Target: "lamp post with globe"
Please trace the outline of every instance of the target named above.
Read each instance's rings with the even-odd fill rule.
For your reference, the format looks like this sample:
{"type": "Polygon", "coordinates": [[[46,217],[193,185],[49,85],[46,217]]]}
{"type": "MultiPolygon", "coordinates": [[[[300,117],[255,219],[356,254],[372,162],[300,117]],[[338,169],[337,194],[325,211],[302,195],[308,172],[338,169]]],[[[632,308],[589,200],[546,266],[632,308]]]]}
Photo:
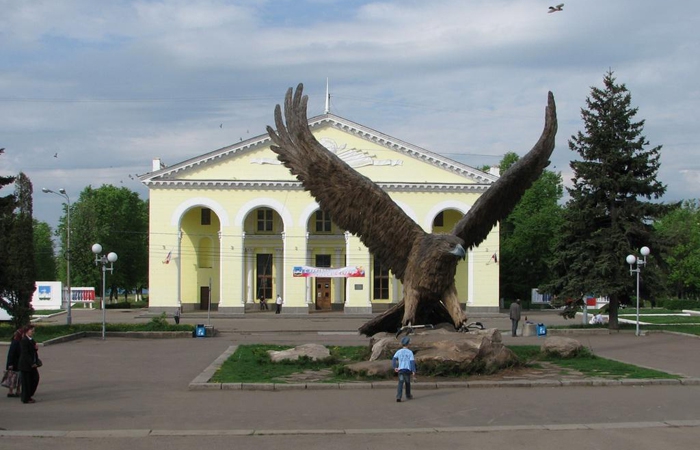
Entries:
{"type": "Polygon", "coordinates": [[[92,247],[92,251],[95,255],[95,266],[102,264],[102,294],[101,298],[102,314],[102,339],[105,340],[106,323],[105,306],[105,276],[106,270],[113,274],[113,264],[117,261],[118,257],[116,253],[112,252],[106,255],[101,255],[102,250],[102,246],[96,243],[92,247]],[[107,266],[109,263],[109,269],[107,266]]]}
{"type": "Polygon", "coordinates": [[[630,267],[630,275],[636,274],[636,297],[637,295],[636,304],[636,336],[640,336],[639,323],[640,297],[639,298],[640,284],[640,276],[641,268],[647,263],[646,258],[650,253],[649,247],[643,246],[640,250],[641,257],[630,254],[625,258],[630,267]]]}

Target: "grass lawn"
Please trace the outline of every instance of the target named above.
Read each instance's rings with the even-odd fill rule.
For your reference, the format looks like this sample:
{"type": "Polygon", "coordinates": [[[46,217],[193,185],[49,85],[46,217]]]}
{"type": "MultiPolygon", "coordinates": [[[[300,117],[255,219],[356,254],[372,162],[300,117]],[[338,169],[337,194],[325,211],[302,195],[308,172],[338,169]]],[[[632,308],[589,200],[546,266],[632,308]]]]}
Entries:
{"type": "MultiPolygon", "coordinates": [[[[236,383],[283,383],[290,382],[284,378],[299,372],[326,370],[332,373],[321,382],[358,381],[368,381],[345,375],[341,368],[346,363],[368,360],[370,350],[366,347],[330,347],[331,357],[328,361],[315,361],[308,360],[279,363],[271,363],[267,350],[286,350],[290,346],[258,345],[243,345],[232,355],[212,377],[211,382],[236,383]]],[[[541,353],[539,346],[509,346],[525,366],[538,367],[539,362],[546,362],[561,367],[563,373],[570,371],[578,371],[589,377],[617,379],[665,378],[681,378],[678,376],[594,356],[587,351],[574,358],[564,359],[548,356],[541,353]]],[[[469,379],[463,375],[454,379],[469,379]]]]}
{"type": "MultiPolygon", "coordinates": [[[[57,325],[47,325],[37,324],[35,330],[34,339],[39,343],[59,337],[81,332],[90,331],[102,331],[102,323],[91,323],[89,324],[57,325]]],[[[107,332],[122,331],[193,331],[195,326],[183,324],[178,325],[163,323],[152,320],[150,322],[141,324],[129,324],[107,323],[105,327],[107,332]]],[[[0,324],[0,341],[10,341],[14,332],[14,328],[9,324],[0,324]]]]}
{"type": "MultiPolygon", "coordinates": [[[[700,325],[700,316],[682,316],[678,315],[672,316],[644,316],[640,315],[640,322],[655,324],[691,324],[700,325]]],[[[623,319],[634,321],[636,324],[636,315],[629,316],[625,315],[618,318],[623,319]]]]}
{"type": "MultiPolygon", "coordinates": [[[[323,361],[313,361],[308,358],[301,358],[297,361],[293,361],[277,363],[272,363],[267,352],[271,350],[279,351],[292,348],[288,346],[268,345],[240,345],[236,351],[220,368],[211,379],[211,382],[284,383],[283,378],[293,374],[307,371],[332,370],[336,367],[342,367],[345,363],[349,363],[369,360],[370,350],[367,346],[355,347],[342,347],[338,346],[328,347],[331,354],[330,359],[323,361]]],[[[346,375],[335,373],[323,381],[334,382],[350,379],[346,375]]]]}

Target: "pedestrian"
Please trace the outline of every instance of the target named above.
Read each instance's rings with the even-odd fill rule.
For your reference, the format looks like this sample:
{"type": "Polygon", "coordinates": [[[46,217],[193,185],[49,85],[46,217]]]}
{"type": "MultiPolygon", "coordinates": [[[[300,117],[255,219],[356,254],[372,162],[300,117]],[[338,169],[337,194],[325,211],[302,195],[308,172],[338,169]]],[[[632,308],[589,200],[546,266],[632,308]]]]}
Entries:
{"type": "Polygon", "coordinates": [[[414,377],[416,373],[416,367],[414,353],[407,347],[410,343],[410,338],[406,336],[401,339],[402,348],[395,353],[392,359],[392,365],[395,371],[398,375],[398,384],[396,398],[396,402],[401,402],[404,384],[405,386],[407,400],[413,398],[411,392],[411,377],[414,377]]]}
{"type": "Polygon", "coordinates": [[[19,369],[21,373],[21,400],[23,404],[31,403],[35,403],[34,396],[38,386],[40,377],[38,369],[42,364],[38,356],[38,348],[36,343],[33,338],[35,330],[35,326],[30,324],[24,328],[24,335],[20,342],[20,346],[19,369]]]}
{"type": "Polygon", "coordinates": [[[276,298],[276,314],[280,314],[283,302],[283,301],[280,295],[278,294],[276,298]]]}
{"type": "Polygon", "coordinates": [[[6,379],[3,380],[3,386],[8,387],[9,391],[6,397],[20,397],[20,376],[19,367],[20,347],[20,343],[23,336],[21,328],[16,330],[10,343],[8,351],[6,366],[6,379]]]}
{"type": "Polygon", "coordinates": [[[179,325],[180,322],[181,312],[179,307],[175,310],[174,315],[174,320],[176,325],[179,325]]]}
{"type": "Polygon", "coordinates": [[[520,299],[516,299],[510,306],[510,318],[512,325],[512,336],[515,337],[517,336],[518,323],[521,317],[521,310],[520,299]]]}
{"type": "Polygon", "coordinates": [[[265,294],[261,292],[259,300],[260,304],[260,310],[269,310],[269,307],[266,301],[265,294]]]}

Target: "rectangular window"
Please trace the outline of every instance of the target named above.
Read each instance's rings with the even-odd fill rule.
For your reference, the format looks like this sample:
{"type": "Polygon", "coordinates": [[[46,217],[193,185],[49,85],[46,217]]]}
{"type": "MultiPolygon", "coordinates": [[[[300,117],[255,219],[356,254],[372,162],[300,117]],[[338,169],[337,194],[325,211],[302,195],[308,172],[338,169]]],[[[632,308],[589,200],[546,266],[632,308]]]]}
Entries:
{"type": "Polygon", "coordinates": [[[272,280],[273,282],[272,273],[272,254],[256,254],[256,273],[257,275],[256,298],[260,298],[262,294],[267,298],[272,298],[272,280]]]}
{"type": "Polygon", "coordinates": [[[257,210],[257,232],[273,232],[273,210],[266,208],[262,208],[257,210]]]}
{"type": "Polygon", "coordinates": [[[208,208],[202,208],[201,211],[201,225],[211,225],[211,210],[208,208]]]}
{"type": "Polygon", "coordinates": [[[330,268],[331,266],[331,255],[327,255],[319,254],[320,255],[316,255],[315,266],[317,267],[321,267],[330,268]]]}
{"type": "Polygon", "coordinates": [[[373,275],[373,297],[375,300],[384,299],[389,299],[389,271],[387,267],[383,266],[377,257],[374,258],[373,275]]]}
{"type": "Polygon", "coordinates": [[[331,232],[332,224],[330,214],[323,212],[325,211],[318,210],[315,214],[315,224],[316,232],[326,233],[331,232]]]}

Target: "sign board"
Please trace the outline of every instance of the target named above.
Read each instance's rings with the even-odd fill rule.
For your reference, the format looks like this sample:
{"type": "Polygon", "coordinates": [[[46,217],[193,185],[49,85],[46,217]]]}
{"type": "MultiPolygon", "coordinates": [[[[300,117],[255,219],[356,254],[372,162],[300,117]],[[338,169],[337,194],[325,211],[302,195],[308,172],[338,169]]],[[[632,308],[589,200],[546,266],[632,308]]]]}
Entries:
{"type": "Polygon", "coordinates": [[[309,277],[330,278],[343,277],[348,278],[361,277],[365,277],[365,272],[363,268],[352,266],[337,268],[323,268],[308,266],[295,266],[293,269],[293,277],[309,277]]]}

